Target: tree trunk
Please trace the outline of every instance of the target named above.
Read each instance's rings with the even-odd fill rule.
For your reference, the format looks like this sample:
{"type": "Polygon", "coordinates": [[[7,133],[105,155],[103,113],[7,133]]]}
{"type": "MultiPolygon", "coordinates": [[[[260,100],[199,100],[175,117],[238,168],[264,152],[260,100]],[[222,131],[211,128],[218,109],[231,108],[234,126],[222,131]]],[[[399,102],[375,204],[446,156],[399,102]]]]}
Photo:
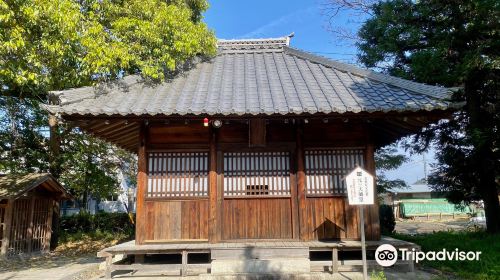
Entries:
{"type": "Polygon", "coordinates": [[[494,124],[493,118],[490,113],[482,109],[482,96],[485,92],[484,85],[488,75],[485,71],[478,69],[471,72],[466,81],[465,88],[465,93],[467,101],[467,105],[466,109],[469,117],[469,126],[467,132],[472,139],[474,147],[474,156],[477,164],[475,166],[479,182],[477,187],[478,191],[484,202],[487,231],[491,233],[495,233],[500,232],[500,206],[496,179],[496,175],[494,147],[493,132],[491,128],[494,124]]]}
{"type": "MultiPolygon", "coordinates": [[[[53,114],[49,113],[48,121],[49,125],[49,130],[50,134],[49,145],[50,150],[49,153],[49,171],[55,178],[59,178],[61,174],[60,148],[60,143],[61,141],[58,129],[58,121],[57,117],[53,114]]],[[[58,103],[55,97],[49,95],[49,101],[48,99],[49,104],[54,105],[58,103]]]]}

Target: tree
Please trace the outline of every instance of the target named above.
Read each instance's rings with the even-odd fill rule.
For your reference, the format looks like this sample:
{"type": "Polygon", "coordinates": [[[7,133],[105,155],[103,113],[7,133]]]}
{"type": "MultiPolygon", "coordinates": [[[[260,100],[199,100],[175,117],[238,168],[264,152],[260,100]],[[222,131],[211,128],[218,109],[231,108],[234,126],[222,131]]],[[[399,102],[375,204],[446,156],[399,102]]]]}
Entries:
{"type": "Polygon", "coordinates": [[[50,91],[90,85],[122,77],[131,74],[140,74],[153,83],[170,78],[195,56],[214,56],[216,49],[216,40],[213,33],[202,20],[202,14],[208,7],[206,0],[86,0],[82,1],[66,0],[0,0],[0,119],[2,126],[0,130],[0,171],[18,173],[38,171],[45,172],[49,170],[69,187],[84,202],[87,195],[102,197],[109,195],[116,183],[116,169],[122,167],[129,171],[134,169],[134,156],[83,133],[67,124],[59,124],[56,116],[48,116],[40,107],[41,102],[56,102],[47,99],[50,91]]]}
{"type": "Polygon", "coordinates": [[[4,96],[0,96],[0,171],[7,171],[11,173],[18,173],[42,171],[48,170],[48,143],[46,127],[47,119],[47,114],[38,105],[37,101],[29,99],[20,99],[16,97],[4,96]]]}
{"type": "Polygon", "coordinates": [[[140,73],[146,77],[156,80],[164,79],[166,74],[196,55],[211,55],[215,53],[215,38],[213,34],[201,20],[201,13],[209,7],[205,0],[170,1],[154,0],[90,0],[84,1],[62,0],[1,0],[0,5],[0,79],[2,95],[7,94],[24,97],[45,95],[48,91],[88,85],[99,81],[113,79],[124,75],[140,73]]]}
{"type": "MultiPolygon", "coordinates": [[[[389,0],[371,5],[366,20],[360,28],[358,45],[360,62],[368,67],[375,67],[393,75],[425,83],[460,88],[453,96],[453,102],[464,102],[465,106],[450,119],[428,127],[414,137],[414,141],[409,145],[416,151],[423,151],[432,143],[437,145],[438,168],[430,176],[429,181],[437,191],[446,191],[450,200],[457,202],[462,200],[467,202],[480,198],[484,201],[488,232],[500,232],[499,180],[500,158],[499,140],[500,108],[500,59],[500,2],[493,0],[444,1],[432,0],[415,1],[407,0],[389,0]]],[[[332,3],[343,9],[350,8],[362,10],[364,7],[357,6],[357,1],[344,1],[339,0],[332,3]]]]}
{"type": "Polygon", "coordinates": [[[395,179],[391,180],[386,177],[385,172],[390,170],[394,170],[400,167],[404,163],[409,159],[403,154],[398,152],[397,144],[393,144],[381,148],[376,151],[375,156],[375,163],[377,171],[377,191],[379,194],[384,193],[390,191],[394,189],[403,188],[407,188],[408,186],[404,180],[399,179],[395,179]]]}

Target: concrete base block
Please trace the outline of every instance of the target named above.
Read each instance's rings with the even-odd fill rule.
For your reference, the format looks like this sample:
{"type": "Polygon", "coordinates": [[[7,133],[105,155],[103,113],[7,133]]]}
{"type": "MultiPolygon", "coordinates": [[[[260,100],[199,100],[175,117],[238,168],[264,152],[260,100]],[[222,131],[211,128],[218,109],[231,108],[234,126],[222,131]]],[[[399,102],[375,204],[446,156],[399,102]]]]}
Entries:
{"type": "Polygon", "coordinates": [[[203,274],[198,276],[200,280],[286,280],[313,280],[309,274],[241,274],[223,275],[203,274]]]}
{"type": "Polygon", "coordinates": [[[213,260],[211,266],[211,274],[223,274],[246,273],[269,274],[291,274],[310,273],[310,260],[306,258],[299,258],[297,259],[276,259],[262,260],[258,259],[236,260],[213,260]]]}
{"type": "Polygon", "coordinates": [[[199,280],[270,280],[335,280],[344,280],[348,279],[353,280],[363,280],[363,275],[359,272],[349,272],[345,273],[315,273],[293,274],[243,274],[221,275],[203,274],[199,275],[199,280]]]}
{"type": "MultiPolygon", "coordinates": [[[[128,256],[125,254],[118,254],[113,257],[113,263],[119,262],[120,261],[126,258],[128,256]]],[[[104,262],[99,263],[99,270],[102,271],[106,270],[106,261],[102,261],[104,262]]]]}

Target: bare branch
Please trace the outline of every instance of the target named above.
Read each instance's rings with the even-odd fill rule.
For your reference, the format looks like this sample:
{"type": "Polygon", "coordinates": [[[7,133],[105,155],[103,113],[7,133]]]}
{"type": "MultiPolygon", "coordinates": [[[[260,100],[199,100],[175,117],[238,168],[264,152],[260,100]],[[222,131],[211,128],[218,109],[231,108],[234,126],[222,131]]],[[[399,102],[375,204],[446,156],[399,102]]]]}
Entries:
{"type": "Polygon", "coordinates": [[[363,23],[363,18],[372,16],[372,6],[380,0],[325,0],[321,5],[322,14],[327,17],[328,22],[326,28],[330,32],[333,34],[339,45],[348,46],[354,46],[359,40],[359,38],[356,31],[351,28],[346,27],[345,24],[339,24],[336,20],[341,14],[348,16],[348,23],[359,25],[363,23]]]}

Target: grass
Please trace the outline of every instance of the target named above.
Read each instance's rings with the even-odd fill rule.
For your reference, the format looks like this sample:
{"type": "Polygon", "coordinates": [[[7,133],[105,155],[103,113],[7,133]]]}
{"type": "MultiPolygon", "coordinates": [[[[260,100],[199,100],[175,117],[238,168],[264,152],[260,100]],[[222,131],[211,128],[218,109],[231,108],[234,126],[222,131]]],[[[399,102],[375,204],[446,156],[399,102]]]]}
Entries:
{"type": "Polygon", "coordinates": [[[464,231],[460,232],[448,231],[450,232],[438,232],[426,234],[413,235],[399,234],[393,234],[394,238],[410,241],[420,245],[423,252],[432,251],[439,251],[445,248],[451,252],[457,248],[462,251],[482,251],[479,261],[426,261],[418,262],[427,267],[431,267],[441,271],[449,275],[453,275],[461,279],[484,280],[500,279],[500,234],[489,234],[483,231],[473,232],[464,231]]]}

